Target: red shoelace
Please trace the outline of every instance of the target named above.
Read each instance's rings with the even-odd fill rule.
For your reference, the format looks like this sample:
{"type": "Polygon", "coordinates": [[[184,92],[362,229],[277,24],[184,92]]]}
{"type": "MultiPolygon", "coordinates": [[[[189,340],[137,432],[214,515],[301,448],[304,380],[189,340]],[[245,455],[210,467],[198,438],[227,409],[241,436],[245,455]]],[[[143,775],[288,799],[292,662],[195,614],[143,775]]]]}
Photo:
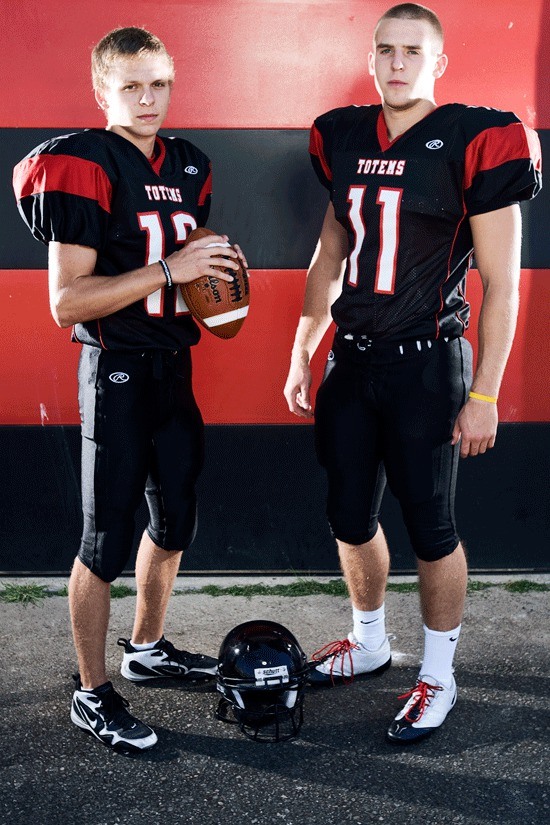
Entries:
{"type": "Polygon", "coordinates": [[[399,696],[398,699],[407,699],[413,696],[414,702],[406,713],[404,718],[411,723],[416,722],[420,720],[430,702],[435,695],[435,691],[439,691],[443,690],[443,686],[433,685],[419,680],[416,685],[409,691],[399,696]]]}
{"type": "Polygon", "coordinates": [[[336,675],[341,676],[343,684],[349,684],[353,682],[354,676],[353,657],[352,659],[351,649],[359,649],[359,646],[347,639],[330,642],[312,654],[312,661],[323,662],[332,657],[330,668],[330,674],[332,683],[334,684],[334,677],[333,672],[336,661],[339,659],[341,674],[336,675]],[[344,668],[346,654],[348,656],[351,673],[349,677],[345,677],[344,668]]]}

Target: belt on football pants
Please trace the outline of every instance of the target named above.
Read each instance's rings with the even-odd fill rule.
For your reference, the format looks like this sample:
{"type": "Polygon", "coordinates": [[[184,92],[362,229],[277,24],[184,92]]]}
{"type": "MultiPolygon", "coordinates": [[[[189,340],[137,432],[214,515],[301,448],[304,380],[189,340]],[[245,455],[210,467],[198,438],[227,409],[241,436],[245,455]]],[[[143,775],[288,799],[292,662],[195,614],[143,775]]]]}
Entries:
{"type": "Polygon", "coordinates": [[[443,341],[447,342],[454,339],[447,337],[440,339],[411,339],[400,342],[390,342],[382,340],[372,339],[368,335],[347,333],[342,330],[338,329],[335,335],[335,340],[339,345],[345,349],[357,352],[374,352],[401,355],[410,355],[428,350],[438,341],[443,341]]]}

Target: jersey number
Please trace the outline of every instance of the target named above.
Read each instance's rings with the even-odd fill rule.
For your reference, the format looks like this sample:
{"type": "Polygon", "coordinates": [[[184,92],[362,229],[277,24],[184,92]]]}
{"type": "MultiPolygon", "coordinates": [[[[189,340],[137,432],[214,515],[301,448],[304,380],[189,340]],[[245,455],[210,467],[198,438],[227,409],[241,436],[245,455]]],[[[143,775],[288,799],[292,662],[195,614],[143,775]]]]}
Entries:
{"type": "MultiPolygon", "coordinates": [[[[147,233],[146,259],[145,264],[149,265],[157,262],[164,257],[165,247],[165,237],[160,215],[157,211],[138,213],[137,217],[140,228],[147,233]]],[[[198,227],[195,218],[187,212],[176,212],[171,214],[171,219],[174,229],[176,243],[180,244],[184,243],[190,231],[198,227]]],[[[160,288],[145,298],[145,306],[149,315],[156,316],[163,316],[165,288],[160,288]]],[[[182,314],[189,311],[185,303],[180,289],[175,289],[173,293],[175,302],[175,314],[182,314]]]]}
{"type": "MultiPolygon", "coordinates": [[[[399,243],[399,229],[400,207],[403,189],[379,187],[376,203],[381,207],[379,229],[380,237],[378,258],[373,292],[385,294],[393,294],[395,286],[395,281],[397,254],[399,243]]],[[[364,198],[367,186],[350,186],[348,195],[349,211],[349,217],[355,236],[355,243],[349,257],[348,282],[351,286],[357,286],[358,280],[358,261],[366,233],[362,210],[364,198]]]]}

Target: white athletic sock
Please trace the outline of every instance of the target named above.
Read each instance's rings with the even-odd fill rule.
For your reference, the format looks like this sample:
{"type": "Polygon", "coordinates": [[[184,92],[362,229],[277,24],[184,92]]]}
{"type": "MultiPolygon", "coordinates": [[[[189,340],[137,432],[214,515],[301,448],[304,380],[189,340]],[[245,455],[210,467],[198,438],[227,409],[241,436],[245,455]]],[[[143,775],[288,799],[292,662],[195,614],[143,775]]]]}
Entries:
{"type": "Polygon", "coordinates": [[[424,656],[420,670],[420,675],[429,675],[444,685],[451,685],[453,671],[452,663],[461,629],[461,625],[452,630],[443,632],[431,630],[423,624],[424,634],[424,656]]]}
{"type": "Polygon", "coordinates": [[[356,639],[367,649],[373,651],[378,649],[383,643],[386,637],[385,626],[385,604],[373,611],[361,611],[352,605],[353,617],[353,633],[356,639]]]}
{"type": "Polygon", "coordinates": [[[153,642],[142,644],[137,644],[132,641],[131,642],[132,647],[137,651],[141,651],[154,648],[160,641],[160,639],[153,642]]]}

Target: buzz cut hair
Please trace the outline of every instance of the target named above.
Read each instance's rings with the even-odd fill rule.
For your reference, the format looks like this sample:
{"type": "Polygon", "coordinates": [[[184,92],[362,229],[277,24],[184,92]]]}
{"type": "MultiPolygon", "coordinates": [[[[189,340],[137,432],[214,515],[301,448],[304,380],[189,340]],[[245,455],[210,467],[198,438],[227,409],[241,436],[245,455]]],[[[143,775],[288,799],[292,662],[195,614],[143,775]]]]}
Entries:
{"type": "Polygon", "coordinates": [[[174,63],[173,59],[160,39],[145,29],[138,27],[118,27],[105,35],[93,48],[91,59],[91,65],[92,81],[94,90],[98,90],[104,87],[108,75],[117,59],[124,58],[140,57],[146,54],[164,55],[170,64],[172,76],[174,75],[174,63]]]}
{"type": "Polygon", "coordinates": [[[407,19],[425,21],[429,23],[437,37],[439,49],[443,50],[444,36],[443,27],[436,13],[427,7],[414,3],[403,3],[394,6],[387,10],[378,21],[375,28],[372,41],[376,42],[376,36],[379,28],[382,22],[388,19],[407,19]]]}

